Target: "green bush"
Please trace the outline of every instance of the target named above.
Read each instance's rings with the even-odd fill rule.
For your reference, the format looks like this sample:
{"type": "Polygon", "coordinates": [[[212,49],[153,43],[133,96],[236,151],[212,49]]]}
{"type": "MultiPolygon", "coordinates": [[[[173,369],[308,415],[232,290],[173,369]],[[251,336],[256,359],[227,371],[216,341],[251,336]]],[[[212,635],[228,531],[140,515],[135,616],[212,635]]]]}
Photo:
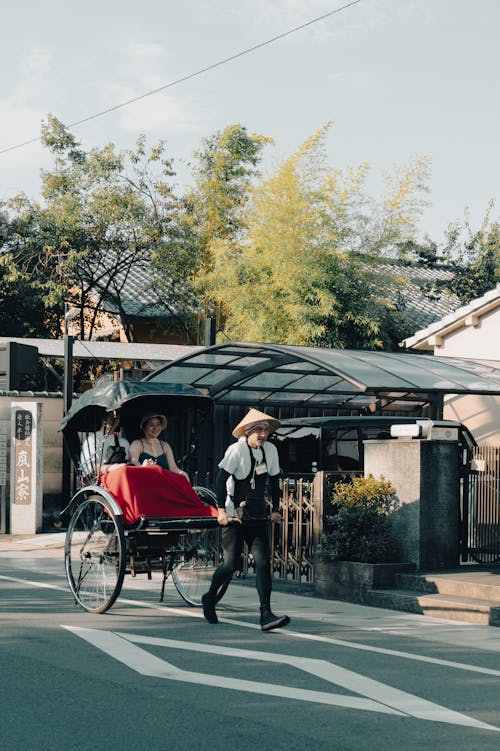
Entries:
{"type": "Polygon", "coordinates": [[[398,508],[398,500],[393,486],[383,478],[377,480],[371,475],[367,477],[357,477],[348,483],[338,483],[334,486],[331,499],[332,513],[326,516],[319,553],[321,557],[333,560],[346,560],[371,563],[393,562],[399,559],[400,553],[398,544],[393,535],[390,515],[398,508]]]}

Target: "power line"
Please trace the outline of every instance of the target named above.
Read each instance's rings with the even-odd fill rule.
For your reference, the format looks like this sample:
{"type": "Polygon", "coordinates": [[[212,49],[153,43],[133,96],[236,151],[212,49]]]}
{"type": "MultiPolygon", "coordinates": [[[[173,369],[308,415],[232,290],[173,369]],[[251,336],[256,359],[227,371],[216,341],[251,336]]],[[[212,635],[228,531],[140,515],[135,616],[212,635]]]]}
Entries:
{"type": "MultiPolygon", "coordinates": [[[[81,119],[68,124],[66,127],[71,128],[82,124],[110,113],[184,82],[223,65],[233,61],[241,57],[273,43],[327,18],[361,2],[363,0],[353,0],[348,3],[278,35],[244,50],[184,76],[157,88],[118,104],[81,119]]],[[[23,147],[41,140],[41,135],[13,146],[0,150],[0,155],[23,147]]]]}

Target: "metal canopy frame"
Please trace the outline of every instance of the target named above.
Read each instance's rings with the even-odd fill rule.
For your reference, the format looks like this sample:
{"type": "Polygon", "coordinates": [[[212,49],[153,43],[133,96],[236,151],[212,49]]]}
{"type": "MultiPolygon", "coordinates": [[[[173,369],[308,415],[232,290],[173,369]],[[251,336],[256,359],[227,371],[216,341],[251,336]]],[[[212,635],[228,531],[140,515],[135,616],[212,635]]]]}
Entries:
{"type": "Polygon", "coordinates": [[[147,380],[189,384],[211,396],[217,404],[266,408],[297,408],[356,411],[363,414],[429,409],[432,417],[441,417],[443,397],[448,394],[477,394],[500,395],[500,370],[489,365],[463,359],[436,357],[432,355],[334,349],[233,341],[212,346],[174,361],[155,371],[147,380]]]}

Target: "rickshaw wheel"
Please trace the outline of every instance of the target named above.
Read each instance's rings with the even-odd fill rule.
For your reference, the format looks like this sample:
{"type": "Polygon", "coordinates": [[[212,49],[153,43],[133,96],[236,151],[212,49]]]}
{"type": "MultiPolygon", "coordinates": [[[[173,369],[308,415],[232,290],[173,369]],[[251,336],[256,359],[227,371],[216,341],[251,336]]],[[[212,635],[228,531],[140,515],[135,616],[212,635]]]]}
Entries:
{"type": "MultiPolygon", "coordinates": [[[[202,595],[209,589],[212,577],[221,560],[220,547],[220,528],[189,532],[183,535],[182,545],[184,550],[182,559],[174,568],[172,572],[172,579],[179,594],[187,603],[193,606],[201,606],[202,595]]],[[[229,586],[229,580],[218,589],[216,601],[220,600],[229,586]]]]}
{"type": "Polygon", "coordinates": [[[92,495],[79,504],[71,517],[67,531],[65,545],[65,565],[68,582],[76,602],[88,612],[103,613],[111,607],[121,591],[126,567],[126,543],[122,524],[105,499],[97,495],[92,495]]]}

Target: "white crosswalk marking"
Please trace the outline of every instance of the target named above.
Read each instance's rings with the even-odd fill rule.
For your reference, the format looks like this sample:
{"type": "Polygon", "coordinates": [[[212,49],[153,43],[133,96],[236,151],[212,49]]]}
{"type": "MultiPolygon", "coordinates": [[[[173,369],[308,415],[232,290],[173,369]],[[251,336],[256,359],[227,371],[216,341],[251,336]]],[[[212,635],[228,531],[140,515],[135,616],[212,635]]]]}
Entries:
{"type": "Polygon", "coordinates": [[[161,678],[298,700],[345,707],[367,711],[372,711],[470,727],[499,732],[497,728],[412,694],[407,693],[324,660],[312,659],[283,654],[233,648],[220,645],[210,645],[117,632],[62,626],[140,674],[161,678]],[[250,681],[183,670],[137,646],[142,644],[180,651],[193,651],[248,660],[256,660],[291,666],[358,694],[354,696],[302,689],[287,686],[250,681]]]}

